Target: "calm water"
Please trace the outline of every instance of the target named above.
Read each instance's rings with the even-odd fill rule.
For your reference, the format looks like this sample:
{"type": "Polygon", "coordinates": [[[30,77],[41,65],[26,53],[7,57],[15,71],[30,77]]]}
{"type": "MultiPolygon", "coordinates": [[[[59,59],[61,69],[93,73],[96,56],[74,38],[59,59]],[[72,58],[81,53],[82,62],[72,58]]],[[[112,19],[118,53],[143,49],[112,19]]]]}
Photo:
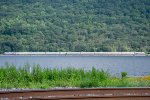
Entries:
{"type": "Polygon", "coordinates": [[[42,67],[59,68],[71,67],[80,68],[85,68],[86,70],[90,70],[93,66],[97,68],[98,69],[102,69],[106,70],[110,73],[116,75],[120,75],[120,73],[124,71],[127,72],[128,72],[129,75],[146,75],[150,74],[150,56],[140,56],[142,57],[132,56],[129,57],[125,56],[99,56],[101,57],[95,56],[58,56],[0,56],[0,66],[4,66],[7,61],[9,64],[13,64],[17,66],[18,67],[20,67],[28,63],[28,64],[32,65],[37,64],[41,65],[42,67]]]}

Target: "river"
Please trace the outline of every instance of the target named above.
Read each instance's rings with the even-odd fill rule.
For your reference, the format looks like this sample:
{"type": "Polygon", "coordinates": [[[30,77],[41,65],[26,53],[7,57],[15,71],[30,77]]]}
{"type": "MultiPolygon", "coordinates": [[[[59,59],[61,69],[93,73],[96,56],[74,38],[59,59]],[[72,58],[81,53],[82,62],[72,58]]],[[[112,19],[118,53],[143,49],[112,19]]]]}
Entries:
{"type": "Polygon", "coordinates": [[[121,72],[128,72],[128,75],[135,76],[150,75],[150,56],[0,56],[0,67],[5,66],[6,63],[13,64],[17,66],[18,67],[20,67],[28,64],[32,66],[38,64],[43,67],[56,68],[64,68],[68,67],[83,68],[86,70],[90,70],[93,66],[94,67],[98,69],[102,69],[108,71],[110,74],[115,75],[120,75],[121,72]]]}

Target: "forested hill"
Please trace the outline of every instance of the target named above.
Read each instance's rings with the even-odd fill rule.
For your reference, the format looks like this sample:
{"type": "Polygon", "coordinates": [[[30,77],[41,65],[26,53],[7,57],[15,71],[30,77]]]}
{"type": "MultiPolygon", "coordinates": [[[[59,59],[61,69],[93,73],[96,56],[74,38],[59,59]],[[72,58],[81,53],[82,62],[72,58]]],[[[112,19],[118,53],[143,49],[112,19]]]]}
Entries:
{"type": "Polygon", "coordinates": [[[12,51],[29,51],[31,52],[42,51],[90,51],[88,52],[97,51],[133,51],[137,51],[150,52],[150,0],[0,0],[0,53],[12,51]]]}

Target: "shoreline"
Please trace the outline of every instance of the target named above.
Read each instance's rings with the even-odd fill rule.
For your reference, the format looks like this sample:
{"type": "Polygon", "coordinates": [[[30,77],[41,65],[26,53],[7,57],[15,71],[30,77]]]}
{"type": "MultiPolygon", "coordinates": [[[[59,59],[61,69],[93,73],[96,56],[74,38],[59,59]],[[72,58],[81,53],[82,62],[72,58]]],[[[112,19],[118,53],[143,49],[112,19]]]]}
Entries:
{"type": "Polygon", "coordinates": [[[148,56],[146,57],[150,56],[150,55],[0,55],[1,56],[66,56],[71,57],[72,56],[79,57],[77,56],[83,57],[81,56],[86,57],[91,56],[96,57],[100,56],[98,57],[108,57],[106,56],[110,57],[108,56],[112,57],[114,56],[115,57],[121,56],[124,57],[135,57],[133,56],[138,57],[144,57],[148,56]]]}
{"type": "Polygon", "coordinates": [[[149,54],[145,54],[145,52],[4,52],[4,53],[0,55],[1,56],[150,56],[149,54]]]}

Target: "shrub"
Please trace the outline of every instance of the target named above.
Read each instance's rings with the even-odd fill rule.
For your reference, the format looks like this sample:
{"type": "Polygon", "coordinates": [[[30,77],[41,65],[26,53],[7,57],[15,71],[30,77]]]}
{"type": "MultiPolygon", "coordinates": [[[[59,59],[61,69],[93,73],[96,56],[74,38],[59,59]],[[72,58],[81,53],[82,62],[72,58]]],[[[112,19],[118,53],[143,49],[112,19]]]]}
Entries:
{"type": "Polygon", "coordinates": [[[127,76],[127,72],[122,72],[121,74],[122,78],[125,78],[127,76]]]}

